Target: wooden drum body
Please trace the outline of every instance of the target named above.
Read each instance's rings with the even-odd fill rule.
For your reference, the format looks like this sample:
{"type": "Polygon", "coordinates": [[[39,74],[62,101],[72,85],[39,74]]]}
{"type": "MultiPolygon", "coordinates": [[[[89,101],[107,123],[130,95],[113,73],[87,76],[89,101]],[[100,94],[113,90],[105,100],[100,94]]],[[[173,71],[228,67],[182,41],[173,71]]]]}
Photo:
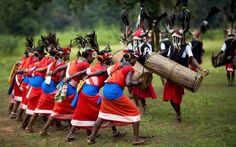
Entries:
{"type": "Polygon", "coordinates": [[[174,82],[179,85],[193,92],[195,92],[198,90],[203,79],[203,76],[190,69],[179,64],[174,61],[171,60],[156,53],[153,53],[149,56],[148,56],[145,62],[145,67],[151,71],[162,77],[174,82]]]}
{"type": "Polygon", "coordinates": [[[235,55],[232,61],[234,68],[236,68],[236,55],[235,55]]]}
{"type": "Polygon", "coordinates": [[[214,68],[222,66],[225,64],[224,61],[225,53],[223,53],[218,56],[217,56],[213,53],[212,52],[211,60],[213,67],[216,67],[214,68]]]}
{"type": "MultiPolygon", "coordinates": [[[[144,82],[142,84],[140,88],[143,89],[147,88],[150,84],[152,80],[152,73],[148,70],[142,65],[138,62],[136,62],[136,63],[133,67],[135,71],[133,76],[133,80],[139,80],[137,79],[143,78],[144,80],[144,82]]],[[[117,52],[113,53],[113,55],[112,59],[113,63],[120,62],[122,60],[124,52],[123,54],[123,50],[118,50],[117,52]]]]}

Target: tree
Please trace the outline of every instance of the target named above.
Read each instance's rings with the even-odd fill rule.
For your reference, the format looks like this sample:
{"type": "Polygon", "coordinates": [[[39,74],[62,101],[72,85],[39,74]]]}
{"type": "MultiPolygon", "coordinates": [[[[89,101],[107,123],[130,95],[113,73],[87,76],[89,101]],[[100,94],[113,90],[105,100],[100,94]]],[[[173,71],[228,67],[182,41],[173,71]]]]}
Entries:
{"type": "Polygon", "coordinates": [[[33,10],[31,6],[31,3],[26,2],[23,0],[16,0],[18,1],[12,0],[1,0],[0,3],[1,7],[0,12],[0,19],[2,24],[0,25],[2,33],[7,33],[17,35],[22,35],[35,34],[40,31],[39,19],[39,15],[37,11],[33,10]]]}

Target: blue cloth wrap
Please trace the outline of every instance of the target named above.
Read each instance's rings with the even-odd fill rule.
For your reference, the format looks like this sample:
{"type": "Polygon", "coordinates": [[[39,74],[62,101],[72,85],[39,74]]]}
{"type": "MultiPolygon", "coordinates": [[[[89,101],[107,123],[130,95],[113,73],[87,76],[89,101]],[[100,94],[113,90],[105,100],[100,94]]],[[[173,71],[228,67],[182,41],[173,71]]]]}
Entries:
{"type": "Polygon", "coordinates": [[[99,86],[95,86],[87,84],[85,84],[84,86],[83,84],[82,90],[86,95],[91,96],[95,96],[99,93],[100,87],[99,86]]]}
{"type": "MultiPolygon", "coordinates": [[[[81,90],[83,91],[84,95],[85,94],[89,96],[95,96],[99,93],[100,87],[87,84],[86,84],[84,85],[83,86],[81,90]]],[[[77,93],[73,100],[71,104],[71,106],[75,108],[77,104],[78,100],[79,93],[77,93]]]]}
{"type": "Polygon", "coordinates": [[[44,82],[43,81],[42,88],[43,92],[49,94],[55,91],[56,91],[56,87],[57,83],[53,80],[52,79],[49,85],[44,82]]]}
{"type": "Polygon", "coordinates": [[[40,88],[41,87],[43,82],[44,82],[45,78],[44,78],[40,76],[35,76],[31,78],[30,77],[29,85],[32,86],[36,88],[40,88]]]}
{"type": "Polygon", "coordinates": [[[23,80],[24,83],[29,83],[30,79],[28,76],[25,76],[23,80]]]}
{"type": "Polygon", "coordinates": [[[115,100],[122,96],[123,94],[123,90],[121,86],[117,84],[111,83],[105,83],[103,93],[103,95],[106,99],[111,100],[115,100]]]}

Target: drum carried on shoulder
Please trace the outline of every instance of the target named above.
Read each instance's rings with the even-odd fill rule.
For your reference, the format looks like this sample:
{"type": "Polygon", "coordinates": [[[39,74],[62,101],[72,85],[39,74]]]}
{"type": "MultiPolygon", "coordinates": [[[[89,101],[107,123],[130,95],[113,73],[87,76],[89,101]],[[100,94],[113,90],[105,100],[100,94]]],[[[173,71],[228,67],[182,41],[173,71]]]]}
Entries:
{"type": "MultiPolygon", "coordinates": [[[[152,80],[152,73],[148,70],[141,64],[138,62],[136,62],[136,63],[133,67],[135,71],[133,77],[134,81],[135,80],[142,78],[143,78],[144,82],[142,84],[140,88],[142,89],[142,90],[147,88],[150,84],[152,80]]],[[[120,61],[123,57],[123,50],[119,50],[114,53],[113,54],[112,61],[115,63],[120,61]]]]}
{"type": "Polygon", "coordinates": [[[223,53],[218,56],[213,53],[212,52],[211,60],[213,67],[216,67],[214,68],[219,67],[225,65],[224,59],[225,57],[225,53],[223,53]]]}
{"type": "Polygon", "coordinates": [[[236,68],[236,57],[235,55],[232,61],[234,68],[235,70],[236,68]]]}
{"type": "Polygon", "coordinates": [[[181,86],[193,92],[196,92],[199,88],[203,79],[203,76],[192,70],[179,64],[174,61],[162,56],[161,55],[156,53],[153,53],[149,56],[148,56],[146,60],[144,65],[147,69],[168,80],[172,81],[181,86]]]}

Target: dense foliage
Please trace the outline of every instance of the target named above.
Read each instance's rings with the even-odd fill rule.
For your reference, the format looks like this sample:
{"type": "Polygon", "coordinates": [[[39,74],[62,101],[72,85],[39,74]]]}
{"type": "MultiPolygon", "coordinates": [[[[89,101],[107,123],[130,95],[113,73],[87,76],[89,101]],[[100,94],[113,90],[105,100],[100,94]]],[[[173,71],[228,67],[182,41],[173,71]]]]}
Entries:
{"type": "MultiPolygon", "coordinates": [[[[120,26],[120,20],[119,18],[121,9],[124,8],[128,9],[130,13],[131,22],[135,22],[137,18],[137,14],[139,9],[139,0],[66,0],[21,0],[1,0],[0,3],[1,7],[0,12],[0,33],[4,34],[23,35],[36,34],[43,30],[48,30],[52,29],[57,30],[63,30],[67,27],[84,28],[93,28],[98,22],[102,22],[106,25],[113,25],[120,26]]],[[[222,0],[215,1],[213,0],[204,1],[198,0],[189,0],[189,8],[192,12],[192,24],[196,26],[205,18],[210,8],[211,7],[217,5],[224,5],[228,1],[222,0]]],[[[167,1],[165,0],[149,0],[144,2],[146,8],[152,16],[157,16],[164,12],[170,13],[173,9],[176,2],[176,0],[167,1]]],[[[216,27],[217,26],[219,27],[222,23],[222,14],[216,17],[217,19],[212,18],[212,26],[216,27]]]]}

